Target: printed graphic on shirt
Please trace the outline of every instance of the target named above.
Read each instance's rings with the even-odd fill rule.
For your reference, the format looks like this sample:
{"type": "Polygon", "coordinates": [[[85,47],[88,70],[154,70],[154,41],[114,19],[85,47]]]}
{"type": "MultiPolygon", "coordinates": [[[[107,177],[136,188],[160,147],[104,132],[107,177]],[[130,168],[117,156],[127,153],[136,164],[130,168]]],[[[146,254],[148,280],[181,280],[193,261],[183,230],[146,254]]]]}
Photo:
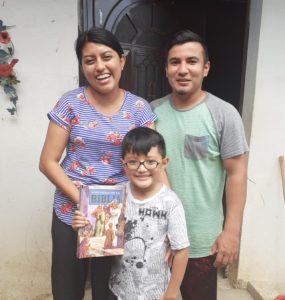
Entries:
{"type": "Polygon", "coordinates": [[[164,187],[156,196],[147,201],[138,201],[133,199],[129,192],[127,196],[125,222],[125,239],[124,254],[122,258],[118,258],[115,265],[112,270],[112,275],[110,281],[110,287],[115,294],[122,299],[134,300],[141,299],[150,300],[157,299],[162,295],[166,288],[170,277],[170,272],[168,267],[164,262],[164,256],[166,251],[169,247],[168,235],[174,237],[172,247],[183,248],[188,247],[188,240],[183,208],[178,199],[164,187]],[[177,225],[172,225],[174,220],[177,225]],[[177,240],[181,243],[178,247],[177,240]]]}

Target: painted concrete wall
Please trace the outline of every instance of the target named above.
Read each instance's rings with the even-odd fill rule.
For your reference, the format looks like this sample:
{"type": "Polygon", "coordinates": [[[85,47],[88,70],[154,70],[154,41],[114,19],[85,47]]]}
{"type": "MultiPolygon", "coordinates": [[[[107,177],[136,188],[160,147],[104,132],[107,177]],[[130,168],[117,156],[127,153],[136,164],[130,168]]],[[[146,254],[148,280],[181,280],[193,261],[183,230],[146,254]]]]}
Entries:
{"type": "MultiPolygon", "coordinates": [[[[283,198],[280,172],[278,157],[285,154],[285,99],[284,94],[285,72],[284,54],[285,44],[285,0],[263,0],[259,45],[254,51],[257,56],[256,77],[255,83],[248,75],[246,89],[250,89],[248,82],[254,85],[255,91],[252,108],[252,123],[250,145],[248,181],[248,193],[243,225],[241,248],[238,278],[244,281],[268,281],[280,286],[285,285],[285,203],[283,198]]],[[[253,43],[259,37],[253,29],[250,33],[250,42],[253,43]]],[[[258,17],[252,10],[251,15],[251,25],[258,21],[258,17]]],[[[256,9],[262,1],[258,0],[253,0],[252,4],[256,9]]],[[[253,60],[248,59],[248,71],[251,72],[253,60]]],[[[254,57],[254,53],[250,53],[249,57],[254,57]]],[[[243,112],[247,115],[248,111],[243,112]]]]}
{"type": "Polygon", "coordinates": [[[78,80],[77,63],[74,48],[74,44],[77,34],[77,1],[63,0],[2,0],[0,4],[0,17],[6,25],[17,25],[14,29],[9,30],[15,49],[14,57],[20,59],[15,68],[18,78],[21,82],[17,89],[19,98],[17,117],[11,117],[5,109],[9,102],[7,97],[0,87],[0,192],[0,222],[1,234],[0,257],[0,299],[6,300],[21,299],[45,299],[45,295],[50,293],[50,264],[51,242],[50,229],[52,206],[53,185],[38,171],[38,162],[48,123],[46,113],[50,110],[62,93],[77,86],[78,80]]]}

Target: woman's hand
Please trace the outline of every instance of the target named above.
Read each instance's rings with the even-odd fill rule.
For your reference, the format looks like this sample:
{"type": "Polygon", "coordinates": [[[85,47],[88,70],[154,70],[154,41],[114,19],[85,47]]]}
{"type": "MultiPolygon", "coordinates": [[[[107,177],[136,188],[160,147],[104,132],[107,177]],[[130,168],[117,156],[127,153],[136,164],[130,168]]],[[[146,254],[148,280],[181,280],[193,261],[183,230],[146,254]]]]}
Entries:
{"type": "Polygon", "coordinates": [[[72,228],[77,231],[78,229],[83,227],[87,225],[88,223],[87,219],[86,218],[82,212],[78,210],[76,210],[72,220],[72,228]]]}

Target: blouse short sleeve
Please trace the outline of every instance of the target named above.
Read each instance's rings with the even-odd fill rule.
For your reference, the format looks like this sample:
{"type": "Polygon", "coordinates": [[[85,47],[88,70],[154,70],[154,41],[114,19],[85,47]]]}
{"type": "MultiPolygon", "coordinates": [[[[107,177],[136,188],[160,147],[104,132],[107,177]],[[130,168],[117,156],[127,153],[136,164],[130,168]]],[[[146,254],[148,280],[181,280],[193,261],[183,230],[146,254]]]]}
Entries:
{"type": "Polygon", "coordinates": [[[54,107],[48,114],[48,118],[54,122],[61,127],[68,131],[70,131],[71,127],[71,123],[74,118],[74,116],[72,108],[71,100],[67,95],[63,95],[61,99],[59,99],[54,107]]]}
{"type": "Polygon", "coordinates": [[[156,114],[153,112],[151,108],[149,103],[144,99],[140,98],[137,98],[134,102],[135,113],[136,127],[148,127],[152,126],[157,118],[156,114]]]}

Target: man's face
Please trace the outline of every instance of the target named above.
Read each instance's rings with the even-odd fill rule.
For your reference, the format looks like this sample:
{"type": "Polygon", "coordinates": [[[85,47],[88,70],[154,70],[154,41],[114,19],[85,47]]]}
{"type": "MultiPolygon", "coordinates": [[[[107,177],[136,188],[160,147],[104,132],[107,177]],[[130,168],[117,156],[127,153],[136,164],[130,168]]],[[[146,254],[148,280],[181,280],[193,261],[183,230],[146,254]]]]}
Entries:
{"type": "Polygon", "coordinates": [[[197,42],[188,42],[183,44],[174,46],[169,50],[167,59],[166,70],[166,75],[168,79],[170,85],[174,94],[184,96],[194,97],[199,95],[202,86],[203,78],[207,76],[210,67],[210,63],[208,62],[205,63],[204,57],[204,53],[203,48],[201,44],[197,42]]]}

